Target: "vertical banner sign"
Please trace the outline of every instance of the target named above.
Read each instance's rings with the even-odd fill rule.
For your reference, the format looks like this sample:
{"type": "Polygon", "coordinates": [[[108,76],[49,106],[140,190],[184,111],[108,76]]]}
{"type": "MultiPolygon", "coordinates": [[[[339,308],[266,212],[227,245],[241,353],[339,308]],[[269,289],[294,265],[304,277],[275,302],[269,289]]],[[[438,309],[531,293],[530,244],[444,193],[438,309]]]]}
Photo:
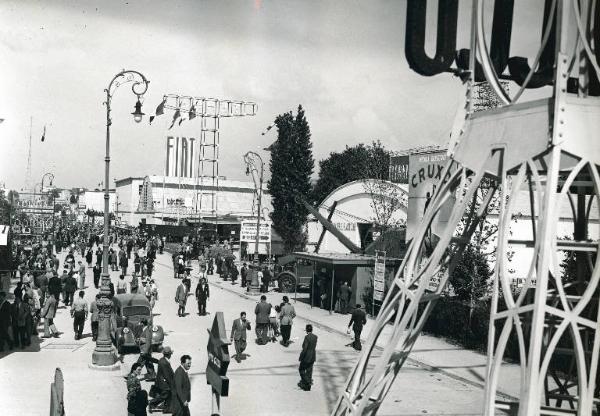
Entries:
{"type": "Polygon", "coordinates": [[[389,173],[389,180],[394,183],[403,184],[408,184],[409,176],[409,155],[403,155],[401,156],[390,156],[389,173]]]}
{"type": "Polygon", "coordinates": [[[386,251],[376,251],[375,256],[374,285],[374,292],[373,296],[374,300],[379,302],[383,301],[385,288],[385,275],[386,251]]]}
{"type": "MultiPolygon", "coordinates": [[[[409,190],[406,237],[407,241],[413,238],[419,225],[422,221],[425,212],[437,188],[442,182],[442,174],[448,159],[446,150],[428,153],[419,153],[410,155],[409,160],[409,190]]],[[[444,229],[448,221],[455,198],[449,198],[438,214],[434,219],[431,229],[431,238],[435,244],[435,240],[444,229]]],[[[448,172],[445,179],[453,172],[448,172]]]]}

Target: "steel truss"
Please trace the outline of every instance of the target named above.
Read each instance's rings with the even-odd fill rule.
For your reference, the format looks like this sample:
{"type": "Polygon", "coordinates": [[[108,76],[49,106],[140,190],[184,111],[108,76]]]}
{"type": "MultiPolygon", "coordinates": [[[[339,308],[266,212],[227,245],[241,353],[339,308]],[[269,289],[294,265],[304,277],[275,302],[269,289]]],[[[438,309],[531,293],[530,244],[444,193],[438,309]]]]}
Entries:
{"type": "MultiPolygon", "coordinates": [[[[590,70],[600,77],[600,69],[588,41],[596,29],[585,12],[600,7],[595,1],[553,1],[556,29],[556,67],[552,97],[518,104],[519,98],[537,66],[536,62],[524,84],[513,98],[504,90],[491,62],[483,30],[483,0],[474,1],[471,42],[471,71],[467,89],[468,113],[462,134],[445,169],[442,184],[437,189],[386,297],[358,361],[351,373],[332,415],[375,415],[412,349],[430,313],[447,287],[449,277],[494,197],[499,202],[498,243],[489,331],[484,408],[481,413],[490,416],[500,409],[523,416],[575,414],[581,416],[597,413],[600,336],[599,298],[600,264],[598,260],[600,204],[600,146],[597,141],[600,124],[600,99],[586,96],[590,70]],[[497,402],[498,382],[509,339],[517,340],[520,369],[520,391],[518,403],[497,402]],[[486,79],[503,104],[501,108],[474,113],[472,105],[472,89],[474,82],[475,56],[479,56],[486,79]],[[510,246],[531,247],[530,264],[523,289],[517,294],[512,293],[506,255],[510,246]],[[529,239],[511,240],[519,198],[525,198],[530,220],[529,239]],[[439,236],[439,242],[431,248],[431,226],[443,205],[454,196],[456,200],[447,227],[439,236]],[[572,239],[564,240],[558,222],[568,223],[569,218],[573,223],[572,239]],[[577,93],[566,92],[570,74],[580,79],[577,93]],[[573,259],[575,272],[567,273],[560,263],[564,258],[573,259]],[[373,357],[377,343],[384,346],[380,356],[373,357]],[[389,324],[393,330],[382,334],[389,324]],[[565,209],[572,214],[565,219],[565,209]]],[[[597,43],[595,55],[600,56],[597,43]]]]}
{"type": "Polygon", "coordinates": [[[250,102],[200,97],[182,96],[175,94],[168,94],[164,96],[165,108],[177,111],[181,114],[188,114],[188,121],[198,117],[201,123],[197,165],[195,196],[195,213],[200,223],[203,216],[212,217],[216,227],[218,223],[219,162],[220,158],[220,118],[252,116],[256,115],[258,108],[256,103],[250,102]]]}

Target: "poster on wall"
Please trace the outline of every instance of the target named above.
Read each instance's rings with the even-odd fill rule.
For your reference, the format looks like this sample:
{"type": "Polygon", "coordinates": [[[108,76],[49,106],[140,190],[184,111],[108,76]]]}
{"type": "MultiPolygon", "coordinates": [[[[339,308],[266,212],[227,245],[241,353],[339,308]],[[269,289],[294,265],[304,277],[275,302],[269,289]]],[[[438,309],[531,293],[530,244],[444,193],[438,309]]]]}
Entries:
{"type": "Polygon", "coordinates": [[[374,284],[374,291],[373,296],[375,301],[383,301],[385,288],[385,275],[386,251],[376,251],[375,256],[374,284]]]}
{"type": "Polygon", "coordinates": [[[394,183],[403,184],[408,184],[409,176],[409,155],[403,155],[401,156],[390,156],[389,173],[389,180],[394,183]]]}
{"type": "MultiPolygon", "coordinates": [[[[409,156],[409,172],[408,183],[409,187],[408,210],[408,215],[406,235],[406,240],[411,240],[415,235],[416,231],[424,216],[424,214],[437,188],[442,182],[442,175],[448,159],[447,151],[443,150],[434,152],[413,154],[409,156]]],[[[452,207],[454,203],[454,198],[450,198],[444,205],[435,219],[432,225],[432,238],[441,234],[447,224],[452,207]]],[[[453,172],[448,172],[446,178],[453,172]]]]}

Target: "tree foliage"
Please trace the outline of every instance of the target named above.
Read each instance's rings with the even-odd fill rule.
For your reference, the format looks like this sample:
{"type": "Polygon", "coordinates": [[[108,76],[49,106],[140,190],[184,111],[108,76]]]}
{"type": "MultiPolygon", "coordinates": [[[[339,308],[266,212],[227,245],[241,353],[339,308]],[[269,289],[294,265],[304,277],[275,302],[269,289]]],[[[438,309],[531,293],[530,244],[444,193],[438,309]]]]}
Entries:
{"type": "Polygon", "coordinates": [[[290,112],[278,116],[275,121],[278,131],[278,138],[271,148],[270,170],[271,178],[268,183],[268,189],[272,197],[273,211],[270,215],[276,230],[283,239],[285,252],[290,252],[302,249],[306,241],[306,237],[303,231],[308,211],[297,197],[303,198],[311,203],[311,190],[310,177],[313,171],[314,167],[310,129],[302,106],[299,106],[296,117],[290,112]]]}
{"type": "Polygon", "coordinates": [[[0,190],[0,224],[5,225],[6,225],[10,224],[10,220],[11,204],[7,198],[4,192],[4,190],[0,190]]]}
{"type": "Polygon", "coordinates": [[[465,249],[460,262],[457,264],[449,278],[455,294],[460,300],[467,301],[474,301],[479,300],[484,297],[489,293],[490,282],[489,280],[492,274],[487,257],[481,251],[476,249],[473,245],[469,244],[465,249]]]}
{"type": "Polygon", "coordinates": [[[390,154],[379,141],[375,141],[370,145],[360,144],[350,147],[346,146],[345,150],[341,152],[332,152],[326,159],[319,161],[319,176],[313,190],[313,199],[318,203],[322,202],[333,190],[346,183],[353,181],[364,179],[376,179],[387,180],[389,173],[389,160],[390,154]]]}

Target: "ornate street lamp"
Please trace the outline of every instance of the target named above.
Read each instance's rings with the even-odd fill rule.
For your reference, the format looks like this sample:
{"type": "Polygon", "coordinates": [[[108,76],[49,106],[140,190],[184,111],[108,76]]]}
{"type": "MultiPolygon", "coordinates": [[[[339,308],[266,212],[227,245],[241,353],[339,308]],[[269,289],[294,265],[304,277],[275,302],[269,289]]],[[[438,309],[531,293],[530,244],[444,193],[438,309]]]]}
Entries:
{"type": "Polygon", "coordinates": [[[135,110],[132,114],[135,121],[139,123],[144,115],[142,111],[140,98],[147,90],[149,82],[144,75],[139,72],[131,70],[123,70],[114,77],[105,91],[107,97],[105,102],[106,108],[106,146],[104,192],[104,228],[101,285],[100,293],[101,297],[97,302],[99,314],[98,336],[95,349],[92,355],[92,366],[103,367],[118,367],[117,358],[111,339],[111,318],[113,310],[113,305],[109,289],[110,277],[108,266],[109,236],[110,219],[109,214],[109,183],[110,145],[110,127],[112,123],[110,114],[111,110],[111,101],[114,93],[119,86],[126,83],[133,82],[132,91],[138,97],[135,106],[135,110]]]}
{"type": "Polygon", "coordinates": [[[46,173],[42,176],[41,187],[41,193],[43,193],[44,187],[44,180],[46,177],[47,175],[50,179],[50,186],[52,186],[52,183],[54,179],[54,175],[51,173],[46,173]]]}
{"type": "Polygon", "coordinates": [[[258,281],[258,272],[260,267],[259,256],[259,242],[260,232],[261,212],[262,192],[264,165],[261,156],[254,152],[250,151],[244,155],[244,160],[246,164],[246,175],[252,174],[258,196],[257,217],[257,224],[255,244],[253,264],[252,269],[251,282],[249,288],[249,293],[255,295],[260,294],[260,285],[258,281]],[[259,182],[257,187],[256,179],[253,175],[258,174],[258,170],[257,166],[260,166],[259,182]]]}

